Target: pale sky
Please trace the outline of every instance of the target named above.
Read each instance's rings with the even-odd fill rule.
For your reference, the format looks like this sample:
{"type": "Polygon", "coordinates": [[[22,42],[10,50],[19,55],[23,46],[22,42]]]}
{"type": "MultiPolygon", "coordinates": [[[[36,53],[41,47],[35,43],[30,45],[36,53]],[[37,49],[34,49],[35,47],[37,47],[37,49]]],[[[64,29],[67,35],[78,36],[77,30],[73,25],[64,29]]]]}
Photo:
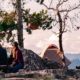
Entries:
{"type": "MultiPolygon", "coordinates": [[[[53,34],[51,30],[45,31],[40,30],[37,30],[33,31],[32,35],[28,35],[25,31],[24,33],[25,35],[24,36],[25,48],[31,49],[35,51],[36,52],[40,53],[43,47],[46,43],[52,43],[57,45],[58,47],[58,39],[57,35],[53,34]]],[[[64,33],[63,40],[63,46],[65,54],[66,53],[70,53],[68,52],[73,53],[80,53],[80,30],[76,30],[78,31],[67,32],[69,33],[64,33]]],[[[32,12],[38,11],[37,12],[43,8],[46,9],[44,7],[39,5],[32,0],[32,2],[27,3],[26,7],[31,9],[31,13],[32,12]]],[[[1,7],[5,10],[6,9],[8,11],[12,10],[12,9],[11,5],[5,3],[3,4],[4,3],[0,4],[4,6],[1,7]]],[[[49,1],[48,3],[49,0],[46,0],[46,4],[49,5],[49,1]]],[[[76,2],[73,0],[69,0],[69,1],[73,2],[71,1],[76,2]]],[[[57,4],[57,0],[53,0],[56,1],[57,4]]],[[[80,20],[79,23],[76,24],[80,24],[80,20]]],[[[10,0],[5,0],[8,1],[10,0]]],[[[72,15],[71,13],[70,15],[72,15]]]]}

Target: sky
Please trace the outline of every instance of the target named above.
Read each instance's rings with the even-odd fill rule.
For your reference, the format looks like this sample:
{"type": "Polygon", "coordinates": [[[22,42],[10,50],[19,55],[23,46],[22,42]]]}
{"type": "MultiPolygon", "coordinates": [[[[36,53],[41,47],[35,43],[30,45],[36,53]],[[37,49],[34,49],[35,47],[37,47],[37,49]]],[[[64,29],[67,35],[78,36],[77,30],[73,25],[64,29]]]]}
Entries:
{"type": "MultiPolygon", "coordinates": [[[[31,35],[28,35],[28,33],[24,31],[24,44],[25,48],[30,49],[31,49],[36,52],[39,53],[40,53],[46,44],[52,44],[50,43],[55,44],[58,46],[58,36],[51,31],[53,30],[45,30],[47,31],[40,30],[36,30],[34,31],[33,31],[31,35]]],[[[78,31],[75,31],[64,33],[63,38],[63,44],[64,52],[67,53],[77,53],[75,54],[80,53],[80,30],[76,30],[78,31]]],[[[31,13],[37,11],[37,12],[41,10],[42,9],[46,9],[46,8],[36,3],[32,0],[32,1],[27,3],[27,5],[25,5],[25,9],[26,7],[31,9],[31,13]]],[[[6,3],[1,3],[1,5],[4,10],[11,11],[12,9],[11,5],[10,5],[6,3]]],[[[46,0],[46,4],[49,5],[49,1],[48,3],[49,0],[46,0]]],[[[78,24],[79,26],[80,21],[78,24]]],[[[55,0],[56,2],[57,4],[57,1],[55,0]]],[[[70,14],[71,16],[73,15],[71,14],[70,14]]],[[[8,1],[10,0],[5,0],[8,1]]]]}

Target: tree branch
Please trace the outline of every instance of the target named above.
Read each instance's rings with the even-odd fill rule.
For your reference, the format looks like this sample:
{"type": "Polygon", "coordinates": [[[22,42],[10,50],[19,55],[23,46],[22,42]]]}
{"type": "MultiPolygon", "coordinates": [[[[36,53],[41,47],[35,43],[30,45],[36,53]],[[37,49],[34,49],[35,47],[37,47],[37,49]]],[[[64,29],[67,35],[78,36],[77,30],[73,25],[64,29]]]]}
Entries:
{"type": "Polygon", "coordinates": [[[66,26],[66,22],[68,15],[69,12],[67,12],[64,17],[63,22],[63,28],[62,32],[67,32],[65,30],[66,26]]]}
{"type": "Polygon", "coordinates": [[[51,0],[49,7],[49,9],[51,5],[53,1],[54,0],[51,0]]]}
{"type": "Polygon", "coordinates": [[[51,32],[55,34],[55,35],[59,35],[59,33],[51,30],[51,32]]]}
{"type": "Polygon", "coordinates": [[[61,0],[59,0],[59,3],[57,4],[56,9],[57,9],[63,4],[69,0],[63,0],[61,3],[61,0]]]}
{"type": "Polygon", "coordinates": [[[78,5],[71,9],[66,9],[58,11],[60,12],[70,12],[77,9],[80,9],[80,4],[78,4],[78,5]]]}
{"type": "Polygon", "coordinates": [[[56,23],[52,25],[55,26],[56,26],[59,22],[60,21],[56,21],[56,23]]]}
{"type": "Polygon", "coordinates": [[[52,10],[56,11],[56,9],[48,7],[47,5],[43,3],[43,7],[44,5],[48,10],[52,10]]]}
{"type": "Polygon", "coordinates": [[[68,20],[69,19],[73,29],[74,29],[74,26],[71,18],[68,16],[68,20]]]}

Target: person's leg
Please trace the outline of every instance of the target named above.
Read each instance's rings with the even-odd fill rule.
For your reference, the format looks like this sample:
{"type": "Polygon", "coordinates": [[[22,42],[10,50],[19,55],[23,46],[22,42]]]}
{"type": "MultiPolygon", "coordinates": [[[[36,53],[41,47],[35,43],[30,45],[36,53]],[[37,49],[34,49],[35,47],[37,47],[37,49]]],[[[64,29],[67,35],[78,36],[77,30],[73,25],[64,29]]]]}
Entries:
{"type": "Polygon", "coordinates": [[[17,72],[18,70],[23,68],[23,65],[22,64],[18,64],[12,67],[9,66],[8,69],[9,72],[17,72]]]}
{"type": "Polygon", "coordinates": [[[17,72],[18,70],[23,68],[23,65],[22,64],[18,64],[13,67],[12,72],[17,72]]]}

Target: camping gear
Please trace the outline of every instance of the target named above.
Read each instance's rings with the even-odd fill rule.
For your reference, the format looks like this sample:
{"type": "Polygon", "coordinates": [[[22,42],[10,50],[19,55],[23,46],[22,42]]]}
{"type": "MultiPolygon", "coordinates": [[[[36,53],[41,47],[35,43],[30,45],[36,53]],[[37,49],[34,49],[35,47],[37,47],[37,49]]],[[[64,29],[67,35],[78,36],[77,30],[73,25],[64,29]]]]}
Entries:
{"type": "Polygon", "coordinates": [[[60,64],[61,65],[66,66],[70,65],[71,62],[64,56],[64,53],[60,51],[58,47],[56,45],[52,44],[47,44],[49,45],[46,45],[40,55],[40,57],[44,59],[48,59],[50,61],[56,62],[60,64]],[[65,63],[63,60],[65,58],[65,63]]]}

